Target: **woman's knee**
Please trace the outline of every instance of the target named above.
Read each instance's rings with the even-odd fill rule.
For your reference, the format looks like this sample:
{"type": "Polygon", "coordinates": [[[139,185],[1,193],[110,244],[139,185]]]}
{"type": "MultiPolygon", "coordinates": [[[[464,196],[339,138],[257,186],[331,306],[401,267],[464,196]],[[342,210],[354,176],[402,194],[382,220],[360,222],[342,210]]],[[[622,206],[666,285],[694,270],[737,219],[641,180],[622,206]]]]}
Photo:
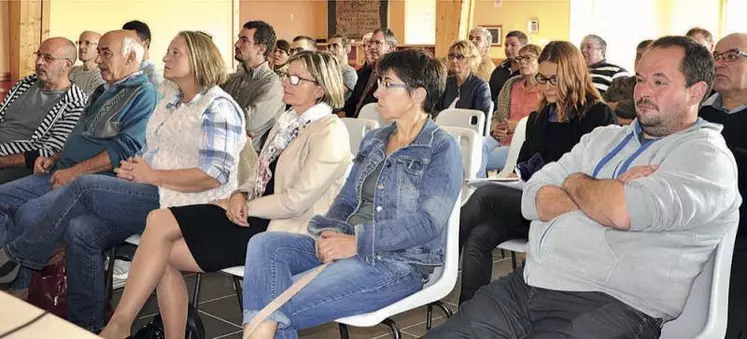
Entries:
{"type": "Polygon", "coordinates": [[[182,237],[181,230],[176,219],[170,209],[157,209],[147,213],[145,230],[142,237],[150,237],[173,241],[182,237]]]}

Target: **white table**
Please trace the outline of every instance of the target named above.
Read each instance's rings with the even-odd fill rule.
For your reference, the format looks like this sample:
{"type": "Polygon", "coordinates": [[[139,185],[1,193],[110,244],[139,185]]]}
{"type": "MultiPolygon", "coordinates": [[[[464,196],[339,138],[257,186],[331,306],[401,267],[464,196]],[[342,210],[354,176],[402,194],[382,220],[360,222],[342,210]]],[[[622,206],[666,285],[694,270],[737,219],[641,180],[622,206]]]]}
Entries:
{"type": "MultiPolygon", "coordinates": [[[[99,338],[99,337],[69,322],[50,313],[45,315],[37,321],[5,338],[11,339],[40,338],[73,339],[78,339],[99,338]]],[[[43,310],[14,297],[4,292],[0,291],[0,335],[26,323],[43,313],[43,310]]]]}

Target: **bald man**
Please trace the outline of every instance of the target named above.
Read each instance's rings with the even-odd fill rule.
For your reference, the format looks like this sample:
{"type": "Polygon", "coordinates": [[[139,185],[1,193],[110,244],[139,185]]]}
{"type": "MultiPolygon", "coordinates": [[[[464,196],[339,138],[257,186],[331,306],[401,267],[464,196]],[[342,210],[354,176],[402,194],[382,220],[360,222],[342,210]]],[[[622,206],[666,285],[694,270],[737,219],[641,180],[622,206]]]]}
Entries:
{"type": "MultiPolygon", "coordinates": [[[[724,126],[722,133],[737,162],[738,170],[738,187],[742,197],[747,197],[747,140],[744,136],[744,132],[747,128],[747,34],[741,33],[735,33],[722,38],[716,45],[713,53],[715,60],[715,78],[713,87],[716,93],[705,101],[700,111],[700,116],[707,121],[718,123],[724,126]]],[[[740,208],[740,223],[733,257],[729,297],[728,329],[726,338],[742,338],[747,337],[747,204],[743,203],[740,208]]]]}
{"type": "Polygon", "coordinates": [[[51,38],[43,41],[36,53],[35,73],[21,80],[14,85],[0,106],[0,183],[5,183],[32,174],[34,161],[38,155],[50,156],[60,151],[72,129],[77,122],[85,105],[87,96],[80,88],[69,81],[69,73],[76,60],[76,49],[72,42],[64,38],[51,38]]]}
{"type": "Polygon", "coordinates": [[[83,64],[77,66],[73,66],[70,72],[70,80],[81,88],[86,94],[90,96],[96,88],[104,83],[98,67],[96,63],[97,52],[97,48],[100,38],[100,34],[92,31],[84,31],[80,36],[77,42],[78,48],[78,57],[83,64]]]}

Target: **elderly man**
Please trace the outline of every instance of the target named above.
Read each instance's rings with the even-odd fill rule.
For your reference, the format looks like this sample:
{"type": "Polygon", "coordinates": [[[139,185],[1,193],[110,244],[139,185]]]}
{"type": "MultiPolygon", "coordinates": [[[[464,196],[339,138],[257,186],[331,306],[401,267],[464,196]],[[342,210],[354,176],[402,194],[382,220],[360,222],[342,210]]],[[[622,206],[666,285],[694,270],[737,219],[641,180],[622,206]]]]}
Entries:
{"type": "Polygon", "coordinates": [[[694,27],[689,30],[685,35],[695,39],[699,43],[707,48],[710,52],[714,52],[714,39],[712,34],[707,30],[703,28],[699,27],[694,27]]]}
{"type": "Polygon", "coordinates": [[[382,56],[395,50],[397,45],[397,41],[392,31],[387,28],[383,27],[375,30],[369,43],[369,48],[372,62],[369,67],[361,69],[358,73],[358,80],[354,88],[351,96],[347,99],[343,110],[346,117],[357,117],[362,107],[369,103],[378,102],[373,93],[377,90],[377,82],[379,75],[376,69],[376,63],[382,56]]]}
{"type": "Polygon", "coordinates": [[[344,35],[340,34],[336,34],[328,38],[328,49],[332,54],[336,56],[341,67],[344,86],[345,86],[345,99],[349,98],[356,84],[358,77],[355,69],[349,65],[348,56],[351,51],[351,47],[348,38],[344,35]]]}
{"type": "MultiPolygon", "coordinates": [[[[39,156],[34,163],[34,174],[0,186],[0,232],[8,235],[1,240],[18,238],[21,233],[33,240],[50,234],[34,234],[33,230],[24,229],[43,216],[46,210],[67,187],[66,185],[81,175],[96,173],[115,175],[112,171],[122,161],[134,156],[144,144],[146,124],[157,103],[157,91],[140,69],[143,49],[135,35],[127,31],[114,31],[104,34],[99,43],[97,61],[106,84],[98,88],[87,103],[80,120],[71,133],[64,147],[59,153],[39,156]]],[[[25,247],[22,239],[15,244],[0,244],[0,283],[12,282],[19,271],[20,264],[35,269],[41,269],[46,262],[36,263],[20,260],[41,249],[25,247]]],[[[88,306],[74,294],[77,276],[68,274],[68,299],[71,318],[76,324],[91,329],[90,318],[74,318],[74,314],[87,314],[79,308],[88,306]]],[[[27,287],[31,275],[25,267],[12,287],[19,289],[27,287]]],[[[95,277],[86,276],[82,280],[89,280],[95,277]]]]}
{"type": "Polygon", "coordinates": [[[496,102],[498,94],[508,79],[519,74],[519,63],[515,60],[519,55],[519,51],[524,45],[528,44],[528,38],[522,31],[511,31],[505,36],[504,43],[504,49],[506,58],[492,73],[490,77],[489,84],[491,92],[491,97],[494,103],[494,107],[498,107],[498,102],[496,102]]]}
{"type": "Polygon", "coordinates": [[[145,74],[153,85],[157,88],[163,81],[163,77],[149,58],[149,50],[151,43],[151,32],[148,25],[141,21],[134,20],[128,22],[123,25],[122,29],[131,31],[136,33],[144,50],[143,60],[140,68],[145,74]]]}
{"type": "Polygon", "coordinates": [[[486,81],[489,81],[492,73],[496,67],[492,60],[492,57],[489,52],[490,47],[492,40],[492,35],[488,30],[483,27],[477,26],[470,31],[468,38],[477,48],[481,56],[481,60],[476,75],[486,81]]]}
{"type": "Polygon", "coordinates": [[[13,87],[0,105],[0,185],[31,174],[35,160],[39,156],[48,157],[59,152],[66,141],[69,134],[78,121],[87,99],[86,95],[77,85],[70,82],[69,75],[72,66],[76,60],[75,46],[66,38],[50,38],[43,42],[36,53],[35,73],[19,81],[13,87]]]}
{"type": "Polygon", "coordinates": [[[737,165],[720,132],[721,126],[698,119],[698,109],[714,78],[713,59],[707,49],[686,37],[663,37],[654,42],[644,55],[636,70],[635,98],[638,117],[630,126],[613,126],[598,128],[582,138],[579,144],[556,163],[550,163],[532,176],[523,189],[522,214],[531,221],[526,266],[479,290],[473,299],[463,304],[458,313],[443,325],[430,332],[425,338],[659,338],[662,323],[678,317],[682,311],[694,280],[701,271],[724,235],[738,225],[741,199],[736,186],[737,165]]]}
{"type": "Polygon", "coordinates": [[[592,80],[596,88],[603,94],[615,79],[621,76],[627,76],[629,75],[625,69],[619,66],[612,64],[606,62],[606,53],[607,45],[605,40],[598,36],[592,34],[584,37],[581,43],[580,50],[588,66],[592,76],[592,80]]]}
{"type": "Polygon", "coordinates": [[[271,25],[262,21],[250,21],[245,23],[238,35],[238,39],[234,45],[235,49],[235,59],[241,63],[238,71],[230,76],[228,81],[221,87],[244,109],[247,134],[252,140],[252,149],[259,153],[269,130],[274,124],[276,116],[284,111],[285,105],[282,101],[283,92],[279,76],[268,66],[268,59],[272,52],[276,39],[275,31],[271,25]]]}
{"type": "Polygon", "coordinates": [[[292,41],[290,49],[290,55],[293,55],[299,52],[304,51],[316,51],[317,49],[315,40],[307,36],[300,35],[295,37],[292,41]]]}
{"type": "MultiPolygon", "coordinates": [[[[738,188],[742,195],[747,194],[747,140],[744,136],[744,132],[747,128],[747,34],[741,33],[734,33],[725,37],[718,42],[713,53],[716,62],[714,86],[715,94],[706,101],[700,111],[700,116],[704,119],[724,126],[722,134],[736,159],[739,172],[739,179],[738,188]]],[[[747,334],[747,204],[743,204],[740,208],[740,224],[736,242],[732,264],[730,289],[729,294],[729,318],[726,338],[740,338],[747,334]]]]}
{"type": "Polygon", "coordinates": [[[100,71],[97,66],[96,61],[97,54],[96,49],[100,39],[100,34],[89,31],[84,31],[80,36],[77,42],[78,48],[78,57],[83,64],[77,66],[73,66],[69,76],[70,80],[77,85],[89,96],[91,95],[96,88],[104,83],[100,71]]]}

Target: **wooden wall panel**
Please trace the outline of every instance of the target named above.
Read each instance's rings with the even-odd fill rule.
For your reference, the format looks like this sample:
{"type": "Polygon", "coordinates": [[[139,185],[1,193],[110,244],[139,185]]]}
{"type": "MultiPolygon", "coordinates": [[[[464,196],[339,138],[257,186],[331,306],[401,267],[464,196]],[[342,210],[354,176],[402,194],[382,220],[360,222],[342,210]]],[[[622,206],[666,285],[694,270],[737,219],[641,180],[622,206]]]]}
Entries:
{"type": "Polygon", "coordinates": [[[28,75],[34,72],[34,65],[35,59],[32,54],[37,51],[41,41],[47,37],[49,33],[49,1],[35,0],[25,0],[23,1],[10,1],[8,5],[9,13],[10,49],[9,53],[10,73],[10,79],[13,84],[19,79],[28,75]],[[45,11],[47,14],[46,18],[44,15],[45,11]]]}

